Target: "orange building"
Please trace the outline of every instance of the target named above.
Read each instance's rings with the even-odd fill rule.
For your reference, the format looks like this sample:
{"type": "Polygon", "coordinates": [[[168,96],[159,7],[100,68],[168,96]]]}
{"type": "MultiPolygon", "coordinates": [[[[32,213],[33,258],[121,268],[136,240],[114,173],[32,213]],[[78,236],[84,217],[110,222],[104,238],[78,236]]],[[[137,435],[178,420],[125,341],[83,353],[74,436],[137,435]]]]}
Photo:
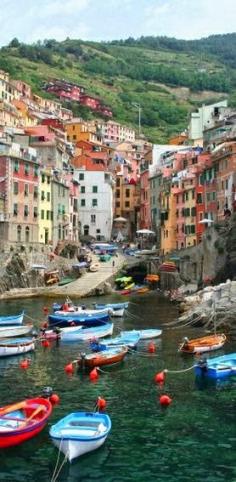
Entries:
{"type": "Polygon", "coordinates": [[[97,144],[101,144],[101,138],[97,133],[97,128],[95,124],[90,123],[83,121],[79,118],[75,118],[65,123],[65,128],[67,135],[67,140],[70,142],[78,143],[80,141],[85,141],[92,142],[97,144]]]}

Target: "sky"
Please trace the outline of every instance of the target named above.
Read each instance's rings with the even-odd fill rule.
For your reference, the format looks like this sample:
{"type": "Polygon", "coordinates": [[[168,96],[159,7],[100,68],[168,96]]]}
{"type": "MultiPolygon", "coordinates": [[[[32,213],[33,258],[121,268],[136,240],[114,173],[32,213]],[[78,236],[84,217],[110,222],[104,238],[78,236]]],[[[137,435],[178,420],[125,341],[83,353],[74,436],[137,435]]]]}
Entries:
{"type": "Polygon", "coordinates": [[[143,35],[165,36],[187,39],[201,38],[214,34],[230,33],[236,31],[236,0],[0,0],[0,45],[6,45],[16,36],[20,42],[32,43],[38,40],[50,39],[63,40],[68,37],[73,38],[98,41],[102,40],[106,41],[131,37],[137,38],[143,35]]]}

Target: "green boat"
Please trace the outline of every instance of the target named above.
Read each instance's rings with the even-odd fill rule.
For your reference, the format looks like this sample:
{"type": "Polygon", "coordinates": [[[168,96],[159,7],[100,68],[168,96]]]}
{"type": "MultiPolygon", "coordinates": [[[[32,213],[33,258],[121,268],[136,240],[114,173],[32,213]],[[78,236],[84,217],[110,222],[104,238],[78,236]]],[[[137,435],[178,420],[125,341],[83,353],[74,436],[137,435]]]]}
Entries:
{"type": "Polygon", "coordinates": [[[100,255],[100,258],[99,258],[101,262],[105,262],[110,260],[111,259],[111,255],[107,254],[103,254],[105,255],[100,255]]]}
{"type": "Polygon", "coordinates": [[[75,279],[70,277],[65,277],[63,278],[59,281],[58,286],[62,286],[70,283],[74,281],[75,281],[75,279]]]}

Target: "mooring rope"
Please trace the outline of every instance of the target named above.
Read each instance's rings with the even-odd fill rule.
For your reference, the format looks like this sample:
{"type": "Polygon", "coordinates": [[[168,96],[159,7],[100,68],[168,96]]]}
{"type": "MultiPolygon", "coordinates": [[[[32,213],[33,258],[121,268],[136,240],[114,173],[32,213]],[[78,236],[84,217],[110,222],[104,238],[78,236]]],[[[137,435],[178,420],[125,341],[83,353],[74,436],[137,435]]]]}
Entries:
{"type": "Polygon", "coordinates": [[[64,465],[67,461],[68,457],[68,453],[66,453],[64,459],[63,459],[61,464],[57,472],[54,477],[54,478],[51,479],[51,482],[56,482],[57,479],[64,465]]]}
{"type": "Polygon", "coordinates": [[[186,369],[178,370],[174,370],[164,369],[163,372],[166,373],[171,373],[175,374],[182,373],[192,370],[195,366],[194,364],[193,366],[189,367],[186,369]]]}
{"type": "Polygon", "coordinates": [[[61,447],[63,439],[64,438],[61,438],[60,443],[58,450],[58,453],[55,467],[53,473],[51,480],[51,482],[55,482],[53,481],[57,479],[53,477],[55,477],[58,465],[60,456],[61,447]]]}

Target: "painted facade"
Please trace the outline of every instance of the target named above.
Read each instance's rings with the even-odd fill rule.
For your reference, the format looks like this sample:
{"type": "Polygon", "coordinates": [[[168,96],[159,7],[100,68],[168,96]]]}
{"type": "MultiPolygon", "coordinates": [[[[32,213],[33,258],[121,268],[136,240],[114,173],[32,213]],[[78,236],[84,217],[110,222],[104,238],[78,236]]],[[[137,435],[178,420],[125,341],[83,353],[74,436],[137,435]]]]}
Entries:
{"type": "Polygon", "coordinates": [[[38,215],[39,220],[39,242],[46,244],[52,244],[53,237],[52,234],[53,221],[52,198],[52,175],[50,170],[42,169],[40,173],[39,180],[38,204],[39,216],[38,215]]]}

